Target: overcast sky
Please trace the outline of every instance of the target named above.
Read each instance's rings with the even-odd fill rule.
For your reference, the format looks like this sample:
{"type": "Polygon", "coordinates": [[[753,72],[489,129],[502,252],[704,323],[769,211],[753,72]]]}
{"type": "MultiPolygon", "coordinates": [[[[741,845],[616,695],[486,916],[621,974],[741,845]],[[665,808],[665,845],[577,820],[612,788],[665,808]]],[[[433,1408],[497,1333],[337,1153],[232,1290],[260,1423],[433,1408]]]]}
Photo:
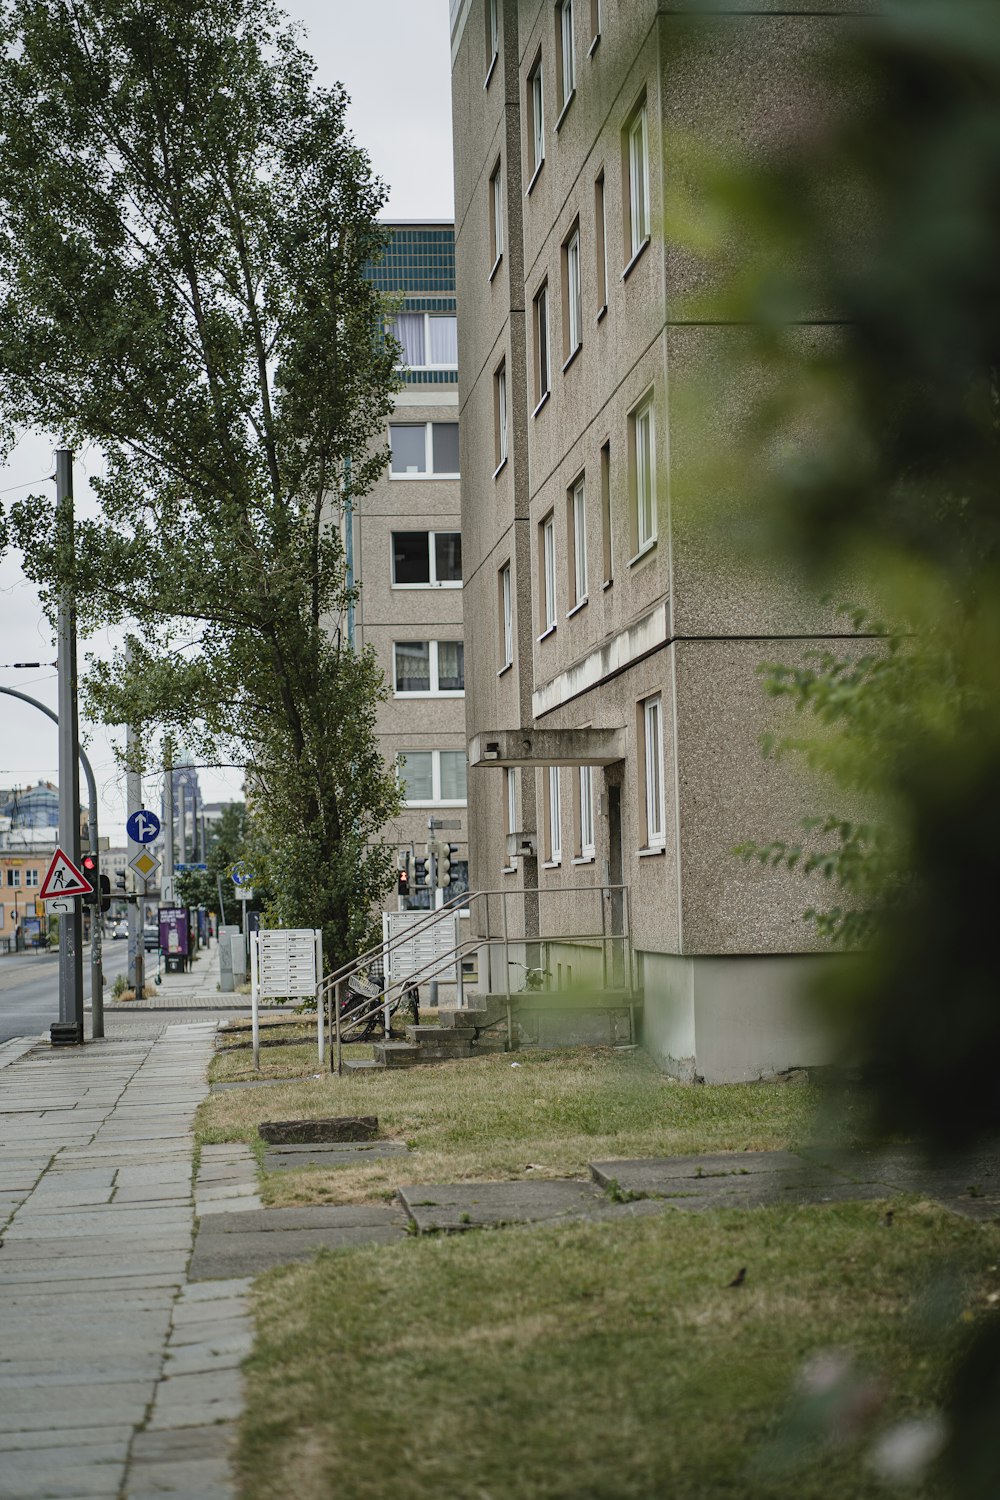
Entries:
{"type": "MultiPolygon", "coordinates": [[[[341,0],[286,0],[285,11],[305,26],[304,44],[317,61],[319,83],[342,82],[352,98],[349,125],[391,191],[386,216],[398,218],[449,218],[453,215],[448,0],[367,0],[363,5],[341,0]]],[[[55,670],[10,670],[6,664],[18,661],[55,661],[54,641],[32,586],[25,580],[16,556],[0,561],[0,685],[17,688],[56,708],[55,670]]],[[[0,694],[0,788],[57,779],[55,726],[32,708],[0,694]]],[[[0,471],[0,503],[46,488],[41,481],[53,472],[51,436],[27,433],[0,471]]],[[[82,724],[98,786],[102,832],[123,838],[124,792],[109,738],[101,729],[82,724]]],[[[238,773],[201,772],[205,800],[231,800],[241,796],[238,773]]],[[[86,478],[100,467],[100,455],[93,451],[76,454],[75,488],[78,513],[92,510],[86,478]]],[[[143,789],[148,806],[159,807],[160,782],[152,781],[143,789]]],[[[107,651],[110,641],[99,637],[81,648],[107,651]]]]}

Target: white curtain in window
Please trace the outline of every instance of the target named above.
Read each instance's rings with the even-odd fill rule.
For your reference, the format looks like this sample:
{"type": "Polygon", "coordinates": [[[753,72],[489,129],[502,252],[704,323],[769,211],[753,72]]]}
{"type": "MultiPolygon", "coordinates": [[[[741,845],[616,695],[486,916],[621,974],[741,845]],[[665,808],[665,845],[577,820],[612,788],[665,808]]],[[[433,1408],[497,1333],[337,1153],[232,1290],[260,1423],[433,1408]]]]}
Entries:
{"type": "Polygon", "coordinates": [[[402,364],[412,367],[420,367],[426,364],[424,330],[425,320],[423,314],[400,314],[395,320],[393,332],[403,350],[402,364]]]}
{"type": "Polygon", "coordinates": [[[429,363],[438,366],[457,367],[457,318],[453,315],[433,315],[428,318],[429,336],[429,363]]]}

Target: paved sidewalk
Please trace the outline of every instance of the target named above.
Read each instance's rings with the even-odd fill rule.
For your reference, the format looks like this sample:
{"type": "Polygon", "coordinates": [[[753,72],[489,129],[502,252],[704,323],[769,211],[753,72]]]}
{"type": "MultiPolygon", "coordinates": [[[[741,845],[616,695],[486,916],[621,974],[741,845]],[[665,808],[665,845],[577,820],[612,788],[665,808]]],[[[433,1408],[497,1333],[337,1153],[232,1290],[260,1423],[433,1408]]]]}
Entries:
{"type": "Polygon", "coordinates": [[[243,1278],[189,1286],[186,1277],[194,1230],[192,1114],[206,1092],[205,1069],[213,1046],[214,1021],[170,1025],[156,1039],[97,1042],[81,1050],[35,1046],[0,1069],[0,1223],[6,1220],[0,1251],[0,1492],[6,1500],[99,1496],[144,1500],[155,1495],[185,1496],[189,1500],[230,1500],[229,1449],[242,1398],[239,1364],[251,1345],[243,1278]]]}
{"type": "MultiPolygon", "coordinates": [[[[160,984],[154,983],[157,972],[156,954],[146,953],[146,983],[154,988],[154,994],[146,999],[129,1001],[113,1000],[109,988],[105,993],[105,1011],[114,1013],[162,1009],[249,1010],[250,996],[222,992],[219,988],[219,947],[216,941],[210,947],[199,952],[190,971],[177,974],[167,972],[161,960],[159,971],[160,984]]],[[[118,971],[116,961],[120,955],[113,953],[106,959],[105,971],[109,985],[118,971]]],[[[127,953],[122,943],[121,961],[127,963],[127,953]]]]}

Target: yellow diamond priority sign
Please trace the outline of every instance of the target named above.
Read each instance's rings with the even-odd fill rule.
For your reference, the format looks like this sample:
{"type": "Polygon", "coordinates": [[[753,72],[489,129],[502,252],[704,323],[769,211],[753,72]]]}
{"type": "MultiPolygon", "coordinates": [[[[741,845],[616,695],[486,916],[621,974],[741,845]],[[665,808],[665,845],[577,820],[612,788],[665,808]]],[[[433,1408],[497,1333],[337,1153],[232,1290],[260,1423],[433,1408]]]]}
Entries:
{"type": "Polygon", "coordinates": [[[144,848],[136,857],[129,862],[131,868],[144,880],[148,880],[160,867],[161,861],[144,848]]]}

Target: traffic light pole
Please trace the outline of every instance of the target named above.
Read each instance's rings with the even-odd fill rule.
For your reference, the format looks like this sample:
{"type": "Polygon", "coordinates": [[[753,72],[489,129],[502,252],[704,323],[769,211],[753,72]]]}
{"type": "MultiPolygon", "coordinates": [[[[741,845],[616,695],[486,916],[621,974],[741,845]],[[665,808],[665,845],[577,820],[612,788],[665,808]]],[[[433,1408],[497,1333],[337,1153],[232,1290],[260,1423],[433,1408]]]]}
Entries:
{"type": "MultiPolygon", "coordinates": [[[[145,882],[141,881],[143,892],[135,891],[135,899],[128,907],[128,958],[129,974],[136,1000],[144,998],[144,900],[145,882]]],[[[130,818],[142,808],[141,774],[134,767],[138,758],[138,737],[133,725],[128,725],[126,731],[126,783],[127,817],[130,818]]],[[[142,851],[143,845],[129,838],[127,842],[129,862],[142,851]]],[[[134,873],[134,886],[139,887],[140,879],[134,873]]]]}
{"type": "MultiPolygon", "coordinates": [[[[74,554],[74,527],[71,449],[58,449],[55,456],[57,497],[56,514],[57,544],[70,580],[64,583],[60,594],[57,625],[59,828],[61,848],[78,869],[80,858],[79,795],[79,742],[77,712],[77,669],[75,599],[71,573],[74,554]]],[[[59,915],[59,1022],[53,1025],[51,1032],[53,1045],[81,1044],[84,1040],[83,980],[82,969],[82,918],[78,897],[70,900],[70,910],[59,915]]]]}

